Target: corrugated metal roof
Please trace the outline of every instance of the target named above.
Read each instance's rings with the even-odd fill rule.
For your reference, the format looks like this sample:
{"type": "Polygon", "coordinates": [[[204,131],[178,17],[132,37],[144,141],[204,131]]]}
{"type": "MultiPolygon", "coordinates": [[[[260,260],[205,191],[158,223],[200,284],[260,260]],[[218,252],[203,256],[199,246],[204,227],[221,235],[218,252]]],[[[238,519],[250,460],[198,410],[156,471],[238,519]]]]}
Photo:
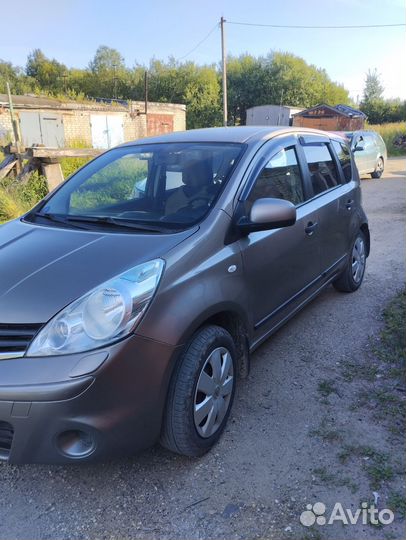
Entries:
{"type": "Polygon", "coordinates": [[[358,117],[360,116],[366,118],[367,116],[361,111],[353,108],[347,105],[341,104],[335,106],[335,107],[338,111],[342,112],[348,116],[353,117],[358,117]]]}
{"type": "Polygon", "coordinates": [[[341,104],[334,106],[332,106],[322,103],[310,108],[302,110],[302,111],[293,115],[294,116],[300,116],[305,115],[310,112],[319,108],[325,108],[329,109],[333,112],[337,112],[344,116],[352,118],[359,117],[367,118],[367,116],[361,111],[355,109],[347,105],[341,104]]]}

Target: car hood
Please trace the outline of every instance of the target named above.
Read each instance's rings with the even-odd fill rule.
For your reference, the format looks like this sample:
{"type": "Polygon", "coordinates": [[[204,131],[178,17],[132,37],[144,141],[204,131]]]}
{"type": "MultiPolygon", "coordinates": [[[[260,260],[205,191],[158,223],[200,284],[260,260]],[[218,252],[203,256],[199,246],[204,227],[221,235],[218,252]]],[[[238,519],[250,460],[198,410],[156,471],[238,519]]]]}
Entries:
{"type": "Polygon", "coordinates": [[[159,257],[164,258],[167,252],[197,231],[198,227],[173,234],[113,233],[86,231],[36,225],[15,220],[0,227],[0,323],[45,323],[58,312],[67,305],[101,283],[140,263],[159,257]]]}

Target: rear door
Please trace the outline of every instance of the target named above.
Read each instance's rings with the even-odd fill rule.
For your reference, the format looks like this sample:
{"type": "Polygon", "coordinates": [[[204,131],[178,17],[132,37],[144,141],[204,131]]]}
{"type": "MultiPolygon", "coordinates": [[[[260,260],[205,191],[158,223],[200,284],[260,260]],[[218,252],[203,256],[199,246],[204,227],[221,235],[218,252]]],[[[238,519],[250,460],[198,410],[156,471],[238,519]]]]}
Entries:
{"type": "Polygon", "coordinates": [[[302,155],[307,169],[306,173],[312,186],[313,193],[312,202],[317,206],[319,231],[321,244],[321,269],[324,277],[329,278],[341,267],[347,254],[351,238],[351,222],[355,209],[357,183],[353,180],[351,160],[348,147],[343,143],[336,142],[332,143],[329,139],[325,138],[318,139],[312,136],[305,136],[300,138],[302,155]],[[334,143],[338,153],[333,148],[334,143]]]}

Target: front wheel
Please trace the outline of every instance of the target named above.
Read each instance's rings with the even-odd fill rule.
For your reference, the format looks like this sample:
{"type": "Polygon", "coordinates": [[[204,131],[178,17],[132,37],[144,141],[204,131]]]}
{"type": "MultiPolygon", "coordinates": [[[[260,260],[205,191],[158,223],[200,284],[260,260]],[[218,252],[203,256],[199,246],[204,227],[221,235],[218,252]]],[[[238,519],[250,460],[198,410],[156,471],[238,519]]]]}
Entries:
{"type": "Polygon", "coordinates": [[[359,288],[363,280],[366,264],[366,240],[363,232],[359,231],[352,244],[350,254],[348,258],[346,267],[337,279],[333,282],[333,286],[339,291],[344,292],[354,292],[359,288]]]}
{"type": "Polygon", "coordinates": [[[236,349],[231,335],[222,327],[211,325],[201,329],[195,336],[185,351],[171,381],[166,408],[161,440],[161,444],[170,450],[186,456],[199,456],[204,454],[216,443],[224,429],[229,416],[233,401],[236,383],[236,349]]]}
{"type": "Polygon", "coordinates": [[[371,173],[371,177],[373,178],[380,179],[384,171],[384,163],[383,158],[380,157],[377,162],[375,170],[371,173]]]}

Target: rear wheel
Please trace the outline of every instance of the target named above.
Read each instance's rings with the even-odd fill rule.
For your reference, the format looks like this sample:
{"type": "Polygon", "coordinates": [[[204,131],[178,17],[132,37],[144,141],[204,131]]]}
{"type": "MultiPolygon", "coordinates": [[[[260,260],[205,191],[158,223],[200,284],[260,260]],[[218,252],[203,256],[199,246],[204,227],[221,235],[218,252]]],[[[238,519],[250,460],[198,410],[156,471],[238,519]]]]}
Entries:
{"type": "Polygon", "coordinates": [[[165,414],[161,444],[170,450],[188,456],[198,456],[204,454],[217,442],[228,420],[234,396],[236,380],[236,349],[231,335],[224,329],[218,326],[211,325],[200,330],[195,336],[183,355],[171,382],[165,414]]]}
{"type": "Polygon", "coordinates": [[[374,178],[379,179],[382,175],[384,171],[384,162],[382,157],[380,157],[377,162],[376,166],[375,171],[371,173],[371,177],[374,178]]]}
{"type": "Polygon", "coordinates": [[[333,282],[333,286],[339,291],[344,292],[353,292],[359,288],[363,280],[366,264],[366,240],[363,232],[359,231],[353,242],[347,264],[345,269],[339,277],[333,282]]]}

